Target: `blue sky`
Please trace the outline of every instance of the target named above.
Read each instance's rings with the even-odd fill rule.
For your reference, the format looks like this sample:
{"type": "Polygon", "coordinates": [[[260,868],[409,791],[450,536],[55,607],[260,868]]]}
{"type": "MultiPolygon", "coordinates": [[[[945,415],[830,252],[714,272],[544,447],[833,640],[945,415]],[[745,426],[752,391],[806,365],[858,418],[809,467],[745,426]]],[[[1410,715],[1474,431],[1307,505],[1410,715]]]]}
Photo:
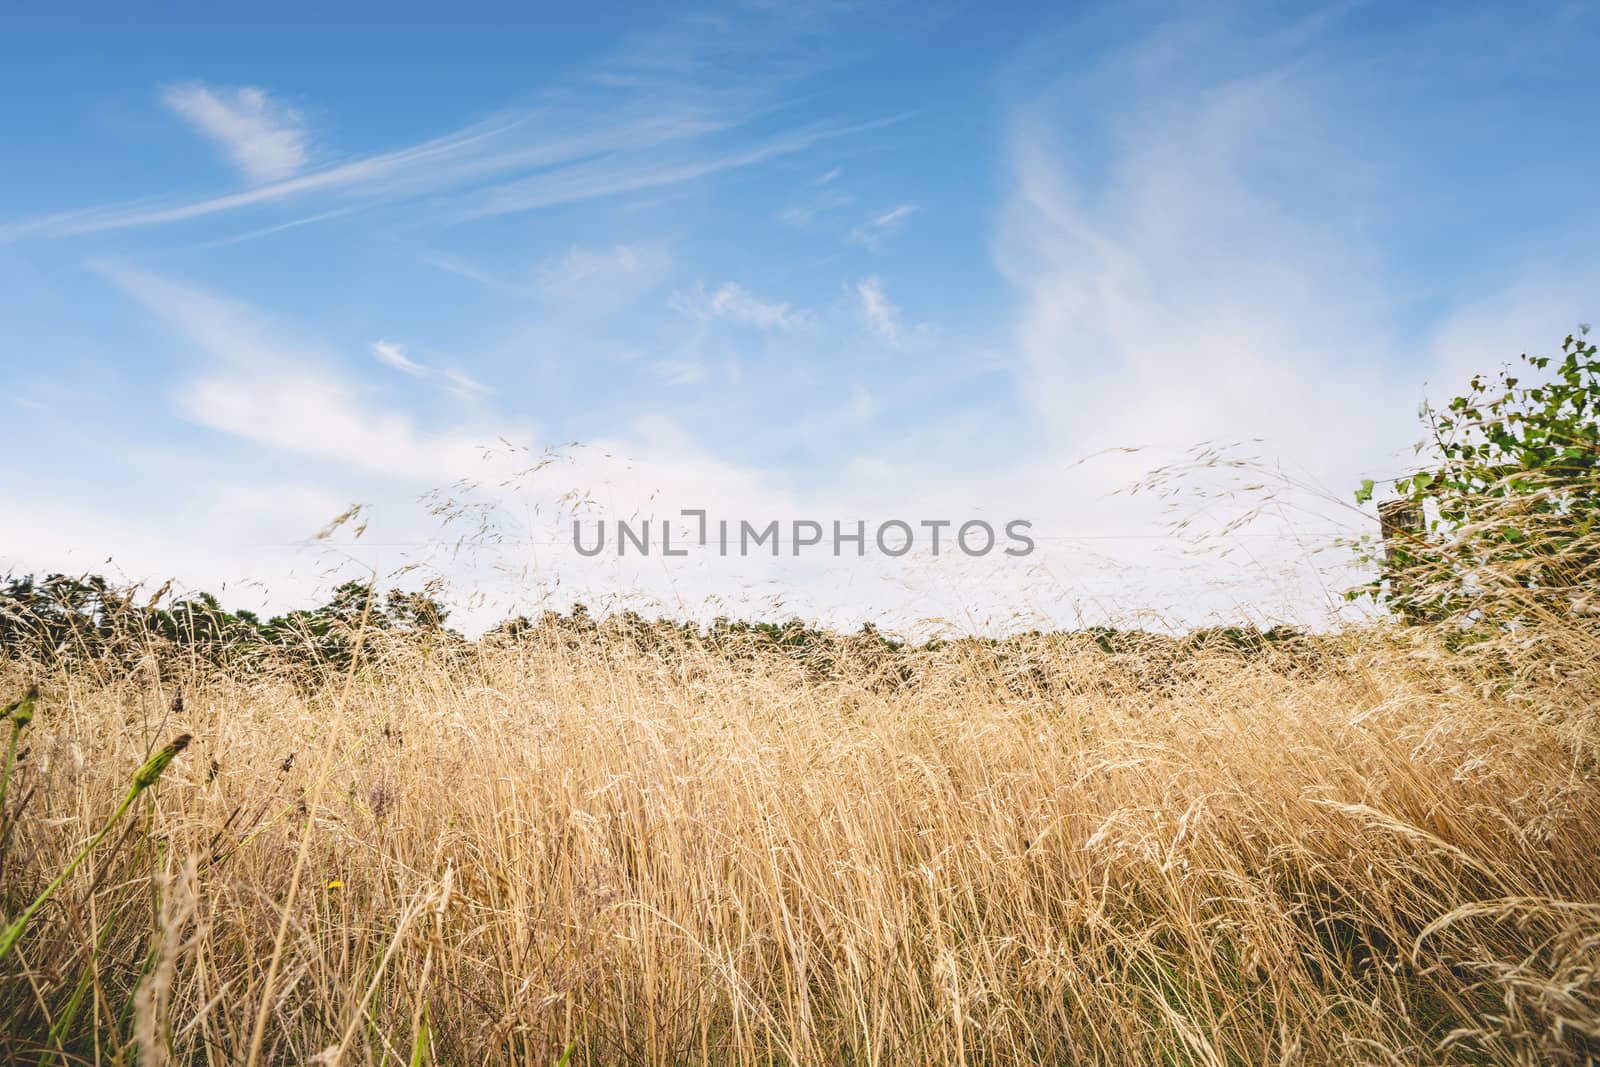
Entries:
{"type": "Polygon", "coordinates": [[[1360,519],[1322,500],[1404,464],[1419,399],[1560,336],[1595,312],[1596,8],[1592,5],[893,5],[748,3],[670,10],[658,5],[476,11],[279,5],[257,17],[208,9],[9,12],[0,54],[0,363],[14,450],[0,477],[9,512],[0,568],[105,570],[229,590],[236,603],[284,607],[350,572],[445,577],[486,616],[510,604],[632,591],[667,606],[717,604],[842,620],[1023,617],[1070,621],[1152,607],[1177,617],[1314,615],[1328,606],[1329,561],[1308,548],[1360,519]],[[582,562],[558,544],[577,492],[592,516],[674,515],[687,506],[754,518],[1030,518],[1042,546],[1029,560],[582,562]],[[1290,482],[1241,536],[1201,551],[1169,533],[1174,514],[1215,529],[1253,506],[1214,468],[1174,501],[1122,490],[1199,442],[1227,442],[1290,482]],[[422,495],[447,486],[478,521],[477,551],[457,551],[422,495]],[[352,502],[367,505],[365,534],[306,539],[352,502]],[[568,441],[586,445],[530,475],[531,458],[568,441]]]}

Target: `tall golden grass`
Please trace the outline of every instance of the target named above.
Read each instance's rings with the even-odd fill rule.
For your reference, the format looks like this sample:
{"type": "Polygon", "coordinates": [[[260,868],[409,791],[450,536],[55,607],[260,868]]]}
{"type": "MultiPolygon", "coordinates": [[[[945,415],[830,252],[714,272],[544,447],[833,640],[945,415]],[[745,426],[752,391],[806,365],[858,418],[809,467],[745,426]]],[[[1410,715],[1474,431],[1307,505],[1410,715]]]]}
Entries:
{"type": "MultiPolygon", "coordinates": [[[[843,640],[822,666],[768,647],[731,650],[665,634],[646,645],[605,624],[589,630],[547,626],[453,650],[374,633],[352,671],[317,682],[286,671],[243,674],[153,660],[129,674],[86,666],[46,668],[1,857],[8,918],[65,865],[122,799],[145,756],[180,731],[195,741],[37,915],[0,971],[0,1055],[13,1062],[582,1064],[1591,1063],[1600,1057],[1600,638],[1576,624],[1520,632],[1493,657],[1450,653],[1429,630],[1360,629],[1257,652],[1159,642],[1109,652],[1084,636],[958,642],[885,660],[843,640]]],[[[19,695],[38,665],[9,663],[0,684],[19,695]]]]}

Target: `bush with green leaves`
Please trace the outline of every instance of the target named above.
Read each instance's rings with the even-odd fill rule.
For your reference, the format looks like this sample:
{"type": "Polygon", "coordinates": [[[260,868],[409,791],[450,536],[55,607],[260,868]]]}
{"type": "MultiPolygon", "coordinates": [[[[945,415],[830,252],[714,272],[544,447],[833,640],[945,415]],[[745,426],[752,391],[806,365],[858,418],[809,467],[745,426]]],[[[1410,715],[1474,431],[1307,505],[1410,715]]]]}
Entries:
{"type": "MultiPolygon", "coordinates": [[[[1495,377],[1474,376],[1465,394],[1454,398],[1441,410],[1425,404],[1422,414],[1430,434],[1417,451],[1428,458],[1418,471],[1393,483],[1398,498],[1416,504],[1422,528],[1389,531],[1382,576],[1352,593],[1382,596],[1400,616],[1415,621],[1454,621],[1504,627],[1543,617],[1600,614],[1600,603],[1594,603],[1600,569],[1600,358],[1585,326],[1564,340],[1559,357],[1522,355],[1518,367],[1504,367],[1495,377]]],[[[1368,479],[1355,494],[1358,504],[1372,500],[1376,485],[1368,479]]]]}

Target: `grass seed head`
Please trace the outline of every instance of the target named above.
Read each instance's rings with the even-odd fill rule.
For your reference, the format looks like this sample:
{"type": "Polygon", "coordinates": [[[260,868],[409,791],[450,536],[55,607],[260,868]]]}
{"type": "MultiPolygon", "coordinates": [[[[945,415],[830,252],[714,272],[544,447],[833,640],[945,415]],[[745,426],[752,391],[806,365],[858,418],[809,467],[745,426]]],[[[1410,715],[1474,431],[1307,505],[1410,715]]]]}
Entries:
{"type": "Polygon", "coordinates": [[[151,757],[135,774],[133,783],[135,791],[141,791],[155,784],[172,760],[188,746],[192,736],[186,733],[179,736],[151,757]]]}
{"type": "Polygon", "coordinates": [[[8,717],[12,719],[15,729],[19,731],[31,723],[39,694],[39,686],[35,683],[29,687],[22,699],[8,706],[0,720],[8,717]]]}

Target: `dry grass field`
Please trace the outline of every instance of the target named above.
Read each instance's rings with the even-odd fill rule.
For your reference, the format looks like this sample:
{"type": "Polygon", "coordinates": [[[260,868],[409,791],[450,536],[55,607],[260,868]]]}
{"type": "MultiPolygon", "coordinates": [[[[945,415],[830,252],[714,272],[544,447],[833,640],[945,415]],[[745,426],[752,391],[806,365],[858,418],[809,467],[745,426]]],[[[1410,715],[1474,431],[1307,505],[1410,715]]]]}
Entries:
{"type": "Polygon", "coordinates": [[[7,663],[0,681],[9,702],[37,675],[43,689],[8,788],[1,903],[9,921],[64,868],[125,797],[140,763],[176,734],[194,739],[33,916],[0,969],[0,1053],[8,1062],[456,1064],[1236,1064],[1593,1063],[1600,1055],[1600,638],[1576,623],[1523,632],[1479,655],[1450,654],[1427,628],[1372,627],[1255,652],[1153,639],[1108,650],[1079,635],[951,644],[892,658],[844,638],[824,657],[667,638],[643,644],[604,624],[445,647],[373,633],[354,669],[316,679],[287,669],[234,672],[153,657],[130,671],[7,663]]]}

